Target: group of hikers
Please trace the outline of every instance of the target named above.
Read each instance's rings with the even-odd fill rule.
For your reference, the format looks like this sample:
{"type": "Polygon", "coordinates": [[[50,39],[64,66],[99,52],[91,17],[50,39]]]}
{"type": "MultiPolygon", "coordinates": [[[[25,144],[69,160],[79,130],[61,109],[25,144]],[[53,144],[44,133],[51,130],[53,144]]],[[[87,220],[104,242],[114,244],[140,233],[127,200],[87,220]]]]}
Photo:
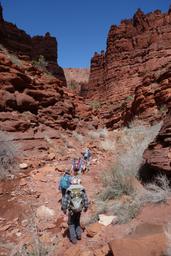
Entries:
{"type": "Polygon", "coordinates": [[[82,157],[77,158],[79,159],[74,158],[72,162],[72,166],[70,170],[68,169],[66,170],[64,174],[61,178],[59,182],[59,191],[60,189],[62,195],[61,204],[61,209],[66,215],[68,212],[68,220],[69,234],[70,240],[73,244],[77,244],[77,240],[81,240],[81,236],[82,230],[80,225],[80,221],[81,213],[82,211],[86,212],[88,208],[88,199],[85,188],[81,185],[81,174],[90,171],[91,152],[89,148],[86,148],[84,152],[82,153],[82,157]]]}

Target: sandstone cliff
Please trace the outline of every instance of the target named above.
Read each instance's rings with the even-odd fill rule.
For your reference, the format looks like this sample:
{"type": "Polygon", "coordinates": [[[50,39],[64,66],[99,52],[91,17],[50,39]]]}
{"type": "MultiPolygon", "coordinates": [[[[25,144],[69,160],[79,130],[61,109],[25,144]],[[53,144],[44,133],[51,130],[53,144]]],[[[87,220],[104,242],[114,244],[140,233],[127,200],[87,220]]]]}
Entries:
{"type": "Polygon", "coordinates": [[[89,83],[86,87],[88,100],[92,100],[94,96],[101,106],[98,112],[99,117],[107,127],[117,127],[130,121],[137,116],[143,119],[154,120],[160,118],[161,114],[163,108],[169,109],[171,90],[170,70],[171,52],[171,14],[170,10],[166,13],[162,13],[158,10],[152,13],[146,15],[139,9],[131,20],[123,20],[119,26],[112,25],[109,31],[107,41],[106,51],[99,54],[95,53],[91,60],[90,78],[89,83]]]}
{"type": "Polygon", "coordinates": [[[23,59],[28,59],[32,60],[33,59],[37,60],[41,54],[42,55],[43,55],[48,63],[48,69],[51,73],[65,82],[65,78],[64,73],[61,67],[58,65],[57,60],[57,42],[55,37],[51,37],[49,32],[44,35],[46,36],[35,36],[31,38],[31,37],[22,30],[20,29],[15,25],[9,22],[4,21],[3,14],[3,9],[1,5],[0,6],[0,44],[4,45],[10,51],[14,53],[23,59]]]}
{"type": "Polygon", "coordinates": [[[142,177],[143,175],[146,179],[147,178],[154,174],[159,172],[164,173],[170,176],[171,166],[171,110],[164,119],[163,125],[159,133],[154,142],[151,143],[148,148],[144,153],[145,164],[142,169],[142,177]]]}

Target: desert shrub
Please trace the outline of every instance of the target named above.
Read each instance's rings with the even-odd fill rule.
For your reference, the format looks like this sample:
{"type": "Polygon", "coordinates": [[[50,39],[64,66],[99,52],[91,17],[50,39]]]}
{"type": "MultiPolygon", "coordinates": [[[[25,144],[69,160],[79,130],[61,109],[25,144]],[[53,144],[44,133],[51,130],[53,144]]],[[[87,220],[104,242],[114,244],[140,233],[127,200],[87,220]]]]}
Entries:
{"type": "Polygon", "coordinates": [[[104,188],[99,195],[99,196],[103,201],[113,199],[122,195],[122,194],[131,195],[134,193],[134,188],[133,188],[131,180],[126,176],[123,174],[119,167],[114,167],[116,168],[111,168],[110,170],[105,172],[102,177],[103,186],[104,188]]]}
{"type": "Polygon", "coordinates": [[[107,140],[101,141],[100,146],[100,148],[106,151],[115,151],[116,147],[115,148],[115,143],[111,140],[109,139],[105,139],[107,140]]]}
{"type": "Polygon", "coordinates": [[[94,110],[96,110],[100,108],[101,106],[101,105],[100,101],[96,100],[94,100],[90,102],[90,107],[94,110]]]}
{"type": "Polygon", "coordinates": [[[15,170],[17,161],[18,153],[18,148],[7,134],[1,131],[0,132],[0,145],[1,143],[0,152],[0,179],[3,179],[9,175],[9,173],[13,173],[15,170]]]}
{"type": "Polygon", "coordinates": [[[152,183],[146,185],[145,188],[144,192],[141,196],[141,202],[142,204],[149,203],[155,203],[166,202],[166,201],[169,196],[171,192],[170,185],[169,187],[169,182],[166,176],[162,175],[161,175],[157,177],[156,177],[155,181],[152,183]]]}
{"type": "Polygon", "coordinates": [[[77,88],[77,86],[76,81],[72,80],[72,81],[68,83],[68,88],[72,90],[78,89],[77,88]]]}
{"type": "Polygon", "coordinates": [[[72,134],[75,139],[82,145],[84,144],[84,139],[83,135],[82,135],[79,133],[75,131],[74,130],[72,134]]]}
{"type": "Polygon", "coordinates": [[[92,130],[88,132],[88,136],[93,139],[104,138],[106,138],[108,136],[108,132],[106,128],[101,128],[99,129],[98,129],[94,131],[92,131],[92,130]]]}
{"type": "Polygon", "coordinates": [[[159,110],[160,112],[165,114],[165,112],[166,114],[168,110],[167,105],[164,104],[160,106],[159,110]]]}
{"type": "Polygon", "coordinates": [[[10,59],[12,63],[19,67],[23,66],[22,65],[22,62],[21,61],[16,55],[12,54],[8,54],[8,58],[10,59]]]}
{"type": "Polygon", "coordinates": [[[131,101],[135,98],[134,97],[133,95],[129,95],[128,97],[127,95],[126,101],[131,101]]]}
{"type": "MultiPolygon", "coordinates": [[[[157,124],[153,126],[148,126],[141,123],[136,124],[132,123],[128,128],[124,128],[116,133],[113,133],[116,142],[110,145],[114,144],[113,151],[117,157],[117,161],[111,169],[105,170],[102,174],[102,181],[103,187],[101,191],[98,196],[98,200],[102,202],[107,204],[106,209],[119,217],[119,222],[124,223],[129,220],[133,218],[138,212],[141,206],[147,203],[155,203],[164,202],[167,198],[170,192],[170,191],[167,179],[164,177],[158,177],[155,183],[149,185],[141,189],[143,191],[137,190],[136,184],[136,180],[138,177],[138,172],[142,162],[143,158],[143,154],[144,150],[148,147],[149,143],[154,140],[160,129],[161,124],[157,124]],[[130,199],[130,202],[125,202],[119,201],[115,204],[116,200],[118,200],[123,195],[128,195],[130,199]],[[113,202],[113,207],[110,206],[111,202],[113,202]]],[[[114,140],[111,136],[111,142],[114,142],[114,140]]],[[[108,138],[103,141],[107,141],[110,139],[108,138]]],[[[110,147],[107,149],[110,150],[110,147]]],[[[97,208],[98,211],[98,205],[97,208]]]]}
{"type": "Polygon", "coordinates": [[[46,61],[44,56],[42,55],[40,55],[38,60],[36,60],[32,61],[32,65],[38,69],[42,71],[47,72],[47,70],[48,62],[46,61]]]}
{"type": "Polygon", "coordinates": [[[117,156],[118,154],[118,166],[119,164],[121,170],[129,176],[137,176],[138,174],[139,169],[143,159],[143,154],[145,150],[148,146],[154,139],[158,133],[161,127],[161,123],[151,126],[147,126],[143,124],[139,125],[134,125],[134,123],[132,123],[131,125],[130,123],[130,128],[124,128],[121,133],[119,142],[117,156]]]}
{"type": "Polygon", "coordinates": [[[125,202],[125,203],[118,201],[113,203],[113,207],[111,207],[110,212],[111,210],[112,214],[117,215],[118,219],[118,223],[120,224],[122,223],[126,223],[132,219],[135,218],[139,211],[141,206],[141,202],[136,198],[135,199],[129,202],[125,202]]]}
{"type": "Polygon", "coordinates": [[[22,63],[20,59],[15,55],[11,53],[9,53],[7,49],[1,44],[0,45],[0,50],[4,53],[5,53],[8,59],[14,64],[19,67],[23,66],[22,65],[22,63]]]}

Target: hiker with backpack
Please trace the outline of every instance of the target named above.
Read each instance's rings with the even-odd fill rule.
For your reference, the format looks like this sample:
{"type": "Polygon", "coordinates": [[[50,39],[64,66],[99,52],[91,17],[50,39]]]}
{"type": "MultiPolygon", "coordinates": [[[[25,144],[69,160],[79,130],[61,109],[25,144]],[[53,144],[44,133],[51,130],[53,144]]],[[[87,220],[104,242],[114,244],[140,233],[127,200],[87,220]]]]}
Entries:
{"type": "Polygon", "coordinates": [[[70,176],[70,171],[68,170],[66,170],[64,174],[61,178],[59,184],[59,191],[60,189],[62,194],[62,198],[61,202],[62,202],[65,195],[66,191],[71,184],[72,178],[71,174],[70,176]]]}
{"type": "Polygon", "coordinates": [[[88,200],[87,195],[85,189],[80,183],[80,179],[74,177],[71,185],[67,190],[64,198],[62,204],[62,209],[65,215],[66,214],[68,210],[68,221],[69,231],[70,241],[74,244],[78,243],[77,242],[77,238],[79,240],[81,240],[81,236],[82,230],[80,224],[80,219],[82,211],[86,212],[88,208],[88,200]]]}
{"type": "Polygon", "coordinates": [[[81,154],[83,154],[83,158],[86,164],[85,163],[86,167],[86,170],[89,171],[90,169],[90,164],[91,156],[92,156],[91,152],[89,148],[86,148],[84,152],[81,154]]]}

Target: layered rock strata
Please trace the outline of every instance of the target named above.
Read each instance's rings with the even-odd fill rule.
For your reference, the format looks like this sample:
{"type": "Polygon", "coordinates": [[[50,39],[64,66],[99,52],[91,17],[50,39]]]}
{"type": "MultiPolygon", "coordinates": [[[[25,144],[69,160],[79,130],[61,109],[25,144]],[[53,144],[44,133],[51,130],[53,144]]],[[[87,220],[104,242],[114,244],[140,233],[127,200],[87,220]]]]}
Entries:
{"type": "Polygon", "coordinates": [[[4,21],[3,14],[3,9],[1,5],[0,6],[0,44],[7,48],[10,51],[14,53],[18,56],[23,59],[38,60],[40,55],[44,56],[44,57],[48,63],[47,69],[54,75],[59,78],[65,82],[66,82],[63,70],[62,69],[58,64],[57,61],[57,42],[55,37],[51,37],[49,32],[44,35],[46,36],[37,36],[31,37],[22,30],[20,29],[15,25],[9,22],[4,21]]]}
{"type": "MultiPolygon", "coordinates": [[[[163,125],[159,133],[154,142],[151,143],[148,148],[145,152],[144,154],[144,158],[146,162],[145,164],[145,168],[148,169],[152,170],[158,173],[159,171],[168,175],[171,176],[171,110],[167,115],[164,120],[163,125]]],[[[149,173],[148,172],[147,177],[149,173]]]]}
{"type": "Polygon", "coordinates": [[[107,127],[115,128],[123,124],[136,116],[139,118],[153,120],[160,117],[160,110],[165,104],[167,109],[170,101],[171,88],[170,77],[171,45],[171,14],[170,10],[166,13],[162,13],[158,10],[152,13],[146,15],[139,9],[131,20],[123,20],[119,26],[112,25],[108,34],[106,52],[96,53],[91,60],[90,78],[88,86],[86,86],[87,96],[90,101],[95,98],[101,105],[98,112],[99,117],[107,127]]]}

